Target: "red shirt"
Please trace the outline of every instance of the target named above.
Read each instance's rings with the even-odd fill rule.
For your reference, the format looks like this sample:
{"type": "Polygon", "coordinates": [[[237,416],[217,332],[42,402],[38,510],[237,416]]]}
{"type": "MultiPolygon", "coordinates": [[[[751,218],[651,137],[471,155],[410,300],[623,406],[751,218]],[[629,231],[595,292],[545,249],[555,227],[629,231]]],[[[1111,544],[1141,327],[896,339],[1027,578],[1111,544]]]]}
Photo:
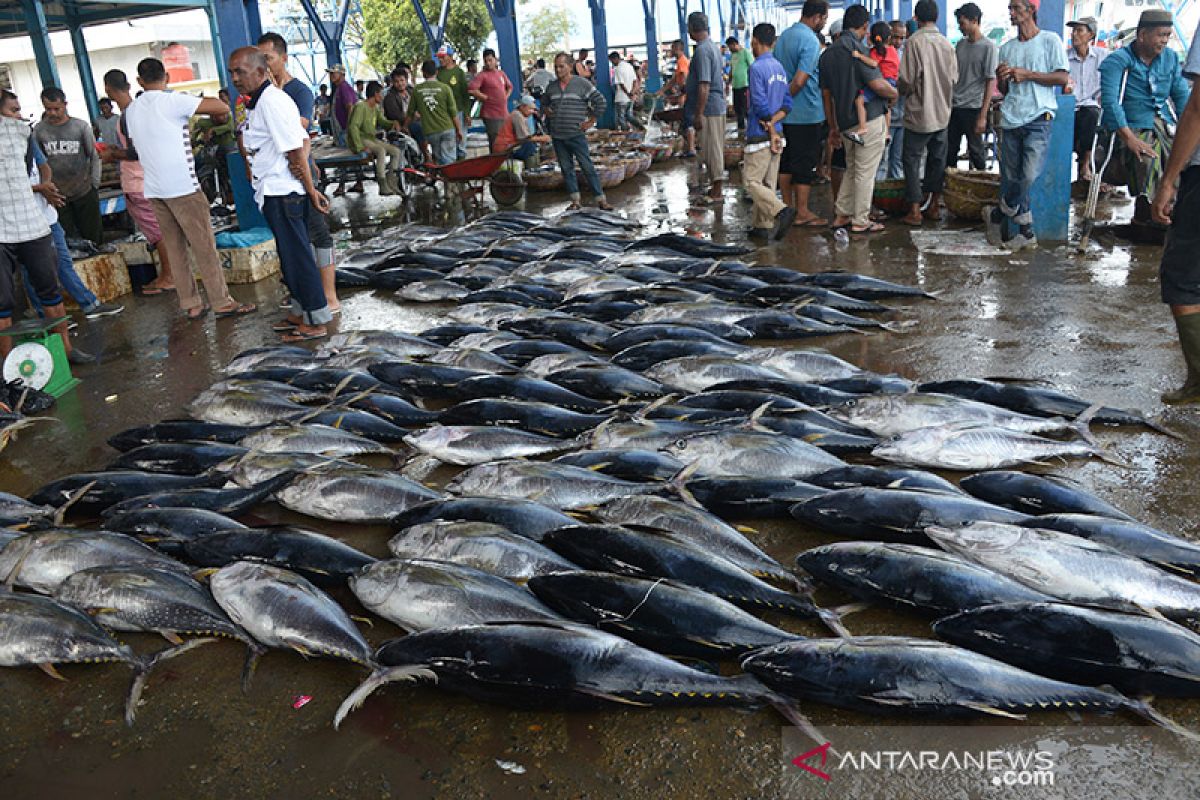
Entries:
{"type": "Polygon", "coordinates": [[[878,67],[884,79],[890,81],[893,85],[897,82],[899,73],[900,59],[897,49],[890,45],[886,47],[886,53],[881,57],[877,49],[872,48],[868,56],[878,63],[878,67]]]}
{"type": "Polygon", "coordinates": [[[511,83],[503,71],[498,70],[482,70],[469,82],[468,89],[474,91],[482,91],[488,98],[482,102],[481,117],[485,119],[502,119],[508,114],[508,97],[512,89],[511,83]]]}

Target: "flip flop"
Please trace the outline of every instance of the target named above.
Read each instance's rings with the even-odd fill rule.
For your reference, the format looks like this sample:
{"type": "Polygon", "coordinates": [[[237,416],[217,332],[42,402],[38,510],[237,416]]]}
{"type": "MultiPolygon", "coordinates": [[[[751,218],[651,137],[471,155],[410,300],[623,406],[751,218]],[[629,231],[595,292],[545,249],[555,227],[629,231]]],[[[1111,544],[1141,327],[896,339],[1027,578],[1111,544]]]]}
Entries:
{"type": "Polygon", "coordinates": [[[161,288],[145,286],[140,289],[139,294],[143,296],[155,296],[163,294],[169,290],[161,288]]]}
{"type": "Polygon", "coordinates": [[[201,306],[201,307],[190,309],[183,312],[186,318],[193,321],[203,319],[210,310],[209,306],[201,306]]]}
{"type": "Polygon", "coordinates": [[[828,227],[829,223],[823,218],[817,217],[813,217],[801,222],[794,223],[794,227],[817,228],[823,228],[828,227]]]}
{"type": "Polygon", "coordinates": [[[214,316],[218,319],[246,315],[257,311],[257,307],[253,304],[249,303],[243,304],[235,304],[235,306],[227,310],[214,312],[214,316]]]}
{"type": "Polygon", "coordinates": [[[886,230],[885,226],[876,222],[873,222],[865,228],[857,228],[851,225],[848,229],[851,234],[856,235],[872,234],[882,232],[886,230]]]}
{"type": "Polygon", "coordinates": [[[309,333],[304,333],[296,331],[281,336],[281,341],[285,343],[294,343],[325,338],[328,334],[326,331],[309,333]]]}

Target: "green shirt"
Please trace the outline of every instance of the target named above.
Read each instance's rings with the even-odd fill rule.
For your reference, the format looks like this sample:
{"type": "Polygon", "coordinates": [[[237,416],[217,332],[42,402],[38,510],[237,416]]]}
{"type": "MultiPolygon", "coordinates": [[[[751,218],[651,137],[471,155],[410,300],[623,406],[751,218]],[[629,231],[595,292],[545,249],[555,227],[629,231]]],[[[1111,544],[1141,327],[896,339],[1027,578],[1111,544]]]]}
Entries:
{"type": "Polygon", "coordinates": [[[212,131],[212,142],[218,146],[225,147],[236,145],[234,130],[233,116],[229,115],[224,123],[217,124],[210,117],[204,116],[196,118],[193,124],[193,131],[199,137],[204,131],[212,131]]]}
{"type": "Polygon", "coordinates": [[[742,47],[739,51],[731,55],[731,87],[735,89],[748,88],[748,70],[754,59],[748,47],[742,47]]]}
{"type": "Polygon", "coordinates": [[[384,117],[381,106],[373,107],[365,101],[359,101],[353,107],[348,120],[346,132],[349,149],[353,152],[361,152],[364,148],[364,143],[374,138],[376,131],[390,126],[390,122],[384,117]]]}
{"type": "Polygon", "coordinates": [[[470,107],[472,100],[468,92],[468,79],[463,69],[457,66],[451,69],[438,69],[437,80],[450,88],[458,111],[466,112],[470,107]]]}
{"type": "Polygon", "coordinates": [[[427,80],[411,88],[410,119],[415,113],[420,115],[422,130],[426,136],[440,133],[454,128],[454,118],[458,111],[454,95],[449,86],[437,80],[427,80]]]}

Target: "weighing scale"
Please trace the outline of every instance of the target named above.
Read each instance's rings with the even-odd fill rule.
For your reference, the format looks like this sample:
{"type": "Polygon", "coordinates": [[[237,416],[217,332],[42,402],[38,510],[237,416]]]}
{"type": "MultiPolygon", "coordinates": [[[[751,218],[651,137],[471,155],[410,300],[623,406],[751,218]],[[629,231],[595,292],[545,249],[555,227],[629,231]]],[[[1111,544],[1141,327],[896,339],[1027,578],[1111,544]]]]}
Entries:
{"type": "Polygon", "coordinates": [[[3,363],[3,378],[6,383],[19,379],[26,386],[47,392],[57,399],[81,382],[72,375],[62,339],[59,334],[51,330],[65,321],[64,317],[52,319],[30,319],[0,331],[0,336],[11,337],[14,347],[3,363]]]}

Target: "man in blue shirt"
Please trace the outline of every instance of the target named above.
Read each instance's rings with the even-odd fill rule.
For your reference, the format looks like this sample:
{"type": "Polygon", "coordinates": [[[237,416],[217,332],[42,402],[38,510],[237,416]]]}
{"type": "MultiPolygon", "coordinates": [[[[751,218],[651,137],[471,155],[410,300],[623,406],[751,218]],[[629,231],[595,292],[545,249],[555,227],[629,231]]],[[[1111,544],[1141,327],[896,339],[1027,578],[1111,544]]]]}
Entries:
{"type": "Polygon", "coordinates": [[[748,71],[749,87],[749,103],[743,171],[743,182],[753,201],[753,232],[761,234],[769,231],[774,240],[782,239],[796,218],[797,210],[780,202],[775,190],[783,144],[783,120],[793,105],[787,74],[770,51],[776,40],[774,25],[761,23],[753,27],[751,49],[755,59],[748,71]]]}
{"type": "MultiPolygon", "coordinates": [[[[1182,388],[1164,393],[1161,398],[1165,404],[1200,403],[1200,260],[1196,255],[1200,250],[1200,225],[1195,224],[1200,217],[1200,99],[1194,93],[1184,106],[1177,106],[1179,122],[1172,151],[1162,174],[1153,203],[1153,217],[1159,224],[1169,224],[1160,269],[1161,300],[1170,306],[1187,368],[1187,376],[1182,388]]],[[[1182,71],[1191,80],[1200,80],[1200,25],[1198,26],[1182,71]]]]}
{"type": "Polygon", "coordinates": [[[1168,100],[1173,103],[1177,112],[1183,109],[1189,98],[1189,89],[1174,51],[1167,49],[1172,33],[1172,15],[1166,10],[1147,10],[1140,15],[1135,41],[1128,46],[1116,51],[1100,65],[1101,99],[1104,129],[1116,132],[1130,195],[1135,198],[1135,221],[1150,222],[1149,197],[1153,197],[1171,149],[1175,116],[1168,107],[1168,100]],[[1124,96],[1121,100],[1121,82],[1125,79],[1124,96]]]}
{"type": "Polygon", "coordinates": [[[1010,21],[1017,29],[1017,37],[1006,42],[1001,47],[996,75],[999,91],[1005,95],[1001,105],[1000,136],[1000,198],[998,207],[984,207],[988,242],[1017,250],[1036,246],[1029,195],[1032,184],[1043,168],[1048,148],[1052,123],[1057,107],[1056,88],[1068,84],[1069,74],[1064,45],[1060,37],[1037,27],[1037,13],[1040,0],[1009,0],[1010,21]]]}
{"type": "Polygon", "coordinates": [[[780,35],[773,55],[789,78],[789,89],[792,99],[791,108],[783,122],[786,145],[780,161],[778,180],[784,203],[796,211],[796,222],[804,226],[823,227],[828,223],[809,209],[808,204],[812,186],[817,180],[817,168],[822,160],[827,132],[818,69],[821,45],[818,37],[828,18],[829,6],[827,0],[806,0],[803,6],[801,19],[780,35]]]}

